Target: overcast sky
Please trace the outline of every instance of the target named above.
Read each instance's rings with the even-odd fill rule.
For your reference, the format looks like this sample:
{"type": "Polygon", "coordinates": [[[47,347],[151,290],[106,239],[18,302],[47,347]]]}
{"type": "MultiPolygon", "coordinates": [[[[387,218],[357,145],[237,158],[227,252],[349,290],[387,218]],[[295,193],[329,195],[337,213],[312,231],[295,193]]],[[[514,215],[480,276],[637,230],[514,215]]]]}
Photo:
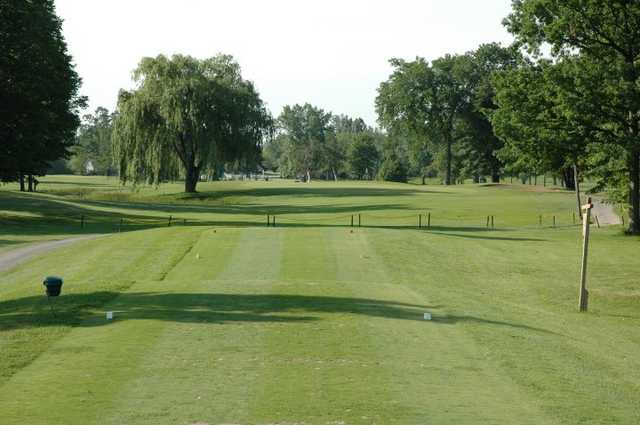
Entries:
{"type": "Polygon", "coordinates": [[[131,87],[131,72],[142,57],[178,53],[204,58],[221,52],[233,55],[240,64],[245,78],[252,80],[274,115],[278,115],[284,105],[308,102],[338,114],[363,117],[370,126],[376,121],[374,103],[377,86],[390,75],[389,57],[411,59],[417,56],[434,59],[446,53],[462,53],[473,49],[482,43],[497,41],[507,45],[512,39],[500,23],[510,10],[510,0],[319,0],[315,1],[295,0],[108,0],[56,0],[57,13],[64,20],[63,31],[78,72],[83,80],[82,94],[89,96],[91,111],[100,105],[114,110],[118,89],[131,87]]]}

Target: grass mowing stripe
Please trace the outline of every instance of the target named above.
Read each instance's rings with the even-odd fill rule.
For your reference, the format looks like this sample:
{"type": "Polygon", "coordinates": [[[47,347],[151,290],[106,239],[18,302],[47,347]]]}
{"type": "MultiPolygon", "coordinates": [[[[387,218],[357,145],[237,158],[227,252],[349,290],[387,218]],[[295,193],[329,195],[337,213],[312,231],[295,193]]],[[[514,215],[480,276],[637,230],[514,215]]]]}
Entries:
{"type": "Polygon", "coordinates": [[[383,268],[390,278],[388,284],[374,285],[370,290],[367,284],[359,286],[378,299],[386,299],[417,306],[412,308],[413,316],[403,320],[376,321],[371,323],[377,349],[385,360],[382,364],[389,372],[388,386],[393,389],[392,399],[396,404],[399,412],[391,423],[406,424],[438,423],[484,423],[501,424],[520,423],[524,424],[555,423],[540,412],[535,404],[536,399],[530,399],[497,365],[487,361],[486,350],[464,331],[464,323],[442,321],[451,307],[439,292],[433,279],[438,279],[429,266],[429,260],[416,260],[420,254],[426,252],[425,245],[433,242],[428,234],[417,232],[403,235],[407,244],[415,247],[413,251],[404,251],[401,246],[386,243],[389,230],[364,232],[360,251],[368,252],[362,265],[363,273],[375,264],[377,269],[383,268]],[[410,282],[396,272],[404,266],[403,261],[416,263],[417,270],[410,282]],[[402,257],[396,256],[391,263],[386,256],[379,256],[377,247],[383,240],[386,249],[404,252],[402,257]],[[434,320],[426,321],[421,317],[424,312],[432,313],[434,320]]]}
{"type": "Polygon", "coordinates": [[[363,300],[356,304],[355,310],[358,326],[353,329],[354,334],[349,339],[356,336],[364,341],[367,355],[363,360],[371,369],[364,379],[360,379],[361,402],[349,417],[348,423],[362,424],[377,423],[408,423],[407,404],[403,402],[402,394],[407,391],[406,387],[399,390],[393,386],[399,369],[405,367],[393,354],[379,347],[387,341],[388,331],[393,335],[403,334],[408,322],[419,320],[422,314],[422,309],[415,306],[424,300],[414,299],[407,300],[402,293],[403,287],[396,284],[382,261],[377,257],[369,245],[370,229],[359,229],[353,232],[333,232],[333,250],[336,254],[336,258],[339,280],[354,299],[363,300]]]}
{"type": "MultiPolygon", "coordinates": [[[[378,376],[378,369],[371,354],[366,334],[361,332],[361,319],[357,314],[359,300],[352,299],[350,289],[339,279],[332,235],[334,230],[314,230],[286,229],[280,278],[273,288],[273,308],[294,319],[306,319],[305,321],[273,324],[261,334],[266,346],[262,360],[265,366],[257,386],[259,390],[253,405],[251,423],[301,423],[318,424],[360,421],[367,395],[375,393],[374,400],[381,400],[385,390],[378,376]]],[[[342,229],[335,232],[345,233],[342,229]]]]}
{"type": "MultiPolygon", "coordinates": [[[[57,341],[28,366],[23,368],[4,384],[0,399],[0,409],[3,413],[3,425],[30,423],[35,424],[69,424],[74,422],[68,418],[82,418],[82,423],[90,423],[93,416],[99,424],[101,413],[108,409],[114,398],[142,363],[146,354],[153,349],[155,339],[166,322],[153,320],[154,312],[140,307],[140,296],[144,297],[147,293],[164,289],[163,281],[137,281],[135,285],[124,291],[105,307],[117,311],[115,323],[107,323],[101,311],[89,310],[83,321],[59,335],[57,341]],[[51,396],[64,391],[65,395],[62,399],[51,396]],[[35,386],[30,390],[24,389],[31,385],[35,386]]],[[[201,229],[180,232],[181,237],[172,239],[173,243],[165,243],[162,248],[154,244],[143,243],[137,246],[150,258],[156,250],[165,249],[179,254],[199,236],[201,229]]],[[[150,237],[152,242],[158,234],[154,233],[144,233],[133,237],[150,237]]],[[[162,239],[176,232],[168,229],[162,239]]],[[[65,301],[73,302],[73,295],[66,295],[65,301]]],[[[85,295],[90,299],[94,294],[89,292],[85,295]]],[[[81,284],[72,282],[70,288],[81,284]]],[[[130,249],[134,250],[134,244],[130,244],[130,249]]],[[[165,255],[170,260],[172,255],[165,255]]]]}
{"type": "Polygon", "coordinates": [[[592,339],[603,340],[605,336],[597,336],[603,323],[594,315],[566,314],[559,315],[560,304],[567,302],[559,296],[552,302],[537,294],[545,292],[575,295],[574,286],[556,271],[562,268],[568,257],[557,252],[567,253],[574,242],[572,232],[548,231],[544,238],[552,240],[556,250],[545,252],[543,248],[551,242],[518,241],[518,252],[505,253],[504,244],[489,240],[479,240],[455,246],[431,243],[427,237],[411,241],[405,237],[377,242],[376,247],[382,258],[391,258],[392,251],[401,247],[408,256],[424,255],[426,264],[390,262],[389,267],[406,276],[421,276],[406,285],[419,293],[435,293],[440,303],[448,309],[446,320],[463,330],[467,340],[470,336],[485,358],[483,364],[517,384],[520,404],[533,406],[532,420],[575,423],[575,419],[596,418],[603,422],[633,423],[640,417],[637,405],[631,400],[638,389],[638,381],[624,380],[623,374],[637,374],[626,360],[622,365],[617,358],[623,354],[616,346],[619,336],[611,338],[612,344],[594,348],[592,339]],[[455,251],[454,258],[449,258],[448,271],[440,261],[433,262],[432,258],[441,258],[455,251]],[[540,258],[535,274],[531,273],[532,264],[522,260],[533,256],[540,258]],[[494,265],[491,270],[483,266],[490,262],[494,265]],[[464,264],[456,267],[455,258],[464,264]]]}
{"type": "Polygon", "coordinates": [[[55,341],[63,336],[99,308],[135,283],[137,279],[154,278],[170,262],[175,248],[187,243],[188,239],[173,239],[171,243],[163,240],[168,233],[154,230],[120,237],[115,236],[91,241],[84,241],[52,252],[26,263],[4,275],[0,284],[0,331],[0,347],[4,360],[0,365],[0,384],[34,360],[55,341]],[[54,301],[56,317],[52,317],[41,282],[43,275],[58,273],[65,278],[63,295],[54,301]]]}
{"type": "Polygon", "coordinates": [[[259,357],[263,351],[261,334],[272,318],[269,314],[262,314],[260,310],[269,310],[269,306],[262,306],[256,295],[269,292],[270,280],[277,276],[279,261],[279,232],[251,229],[217,229],[216,233],[208,231],[186,259],[171,272],[170,278],[190,282],[181,285],[178,294],[168,294],[172,320],[164,329],[154,349],[140,366],[140,370],[120,395],[114,409],[102,418],[104,424],[136,423],[141,424],[246,423],[255,377],[263,369],[259,357]],[[250,284],[244,281],[243,275],[253,279],[250,284]]]}
{"type": "Polygon", "coordinates": [[[261,333],[264,347],[260,360],[264,365],[255,385],[254,399],[251,405],[251,423],[320,423],[320,418],[330,417],[329,412],[331,408],[338,409],[340,393],[336,380],[346,385],[347,374],[337,375],[331,365],[344,359],[341,333],[329,316],[321,311],[332,301],[323,300],[322,295],[334,295],[335,291],[335,273],[333,258],[325,230],[278,229],[283,235],[283,249],[278,281],[272,287],[269,299],[272,308],[291,320],[264,326],[261,333]],[[322,285],[316,280],[319,276],[323,279],[322,285]]]}

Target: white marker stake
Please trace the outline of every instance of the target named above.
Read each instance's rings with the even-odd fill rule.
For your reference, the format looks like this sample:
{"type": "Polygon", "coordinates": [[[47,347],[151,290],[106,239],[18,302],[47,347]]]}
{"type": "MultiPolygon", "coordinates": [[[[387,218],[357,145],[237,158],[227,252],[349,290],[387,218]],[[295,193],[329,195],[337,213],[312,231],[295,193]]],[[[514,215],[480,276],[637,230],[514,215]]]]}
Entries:
{"type": "Polygon", "coordinates": [[[114,311],[110,311],[106,312],[106,319],[109,320],[113,320],[114,315],[113,312],[114,311]]]}
{"type": "Polygon", "coordinates": [[[427,313],[429,312],[425,313],[424,314],[424,320],[430,320],[428,321],[432,320],[432,318],[431,313],[427,313]]]}

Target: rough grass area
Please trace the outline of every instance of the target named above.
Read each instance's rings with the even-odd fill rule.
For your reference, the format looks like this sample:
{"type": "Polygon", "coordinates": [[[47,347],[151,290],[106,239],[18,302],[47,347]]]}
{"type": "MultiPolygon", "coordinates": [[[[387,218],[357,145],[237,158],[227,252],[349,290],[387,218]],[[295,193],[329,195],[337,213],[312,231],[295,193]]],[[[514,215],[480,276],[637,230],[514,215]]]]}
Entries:
{"type": "MultiPolygon", "coordinates": [[[[18,242],[92,231],[113,232],[109,220],[137,216],[142,222],[119,233],[59,249],[4,273],[0,279],[0,423],[7,424],[438,424],[632,424],[640,422],[640,309],[638,239],[624,236],[618,226],[593,230],[588,284],[592,295],[589,314],[576,313],[581,239],[578,226],[538,227],[538,214],[571,214],[573,196],[562,192],[526,191],[517,187],[473,186],[450,187],[346,183],[304,185],[283,182],[215,183],[204,185],[202,199],[186,199],[168,189],[127,192],[127,200],[102,200],[115,186],[79,197],[47,191],[63,184],[44,181],[42,194],[22,195],[2,190],[3,214],[14,221],[4,225],[0,239],[18,242]],[[392,219],[418,211],[431,211],[434,216],[459,215],[428,230],[396,225],[392,219]],[[331,221],[332,217],[352,210],[379,216],[380,224],[358,228],[331,221]],[[42,275],[58,274],[66,278],[61,298],[53,300],[54,317],[43,294],[42,275]],[[251,224],[278,206],[280,215],[309,222],[273,228],[251,224]],[[79,231],[73,218],[80,212],[107,218],[79,231]],[[37,217],[29,201],[48,206],[56,219],[37,217]],[[167,214],[190,219],[186,224],[167,226],[159,222],[167,214]],[[485,229],[486,214],[496,215],[496,230],[485,229]],[[115,311],[115,321],[106,321],[105,311],[115,311]],[[432,312],[433,321],[423,321],[423,312],[432,312]]],[[[93,185],[105,179],[89,179],[93,185]]]]}

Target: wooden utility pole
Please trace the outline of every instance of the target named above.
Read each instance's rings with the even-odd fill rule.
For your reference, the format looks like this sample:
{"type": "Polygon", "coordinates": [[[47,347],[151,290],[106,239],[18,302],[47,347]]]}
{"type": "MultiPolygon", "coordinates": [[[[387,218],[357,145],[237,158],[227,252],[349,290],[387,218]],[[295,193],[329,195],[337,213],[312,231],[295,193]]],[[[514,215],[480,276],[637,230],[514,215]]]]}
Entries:
{"type": "Polygon", "coordinates": [[[588,308],[588,296],[589,294],[586,288],[587,258],[588,256],[589,232],[590,224],[590,216],[593,205],[591,201],[591,197],[589,197],[586,204],[581,207],[583,214],[583,246],[580,283],[579,304],[579,308],[580,312],[585,312],[588,308]]]}

